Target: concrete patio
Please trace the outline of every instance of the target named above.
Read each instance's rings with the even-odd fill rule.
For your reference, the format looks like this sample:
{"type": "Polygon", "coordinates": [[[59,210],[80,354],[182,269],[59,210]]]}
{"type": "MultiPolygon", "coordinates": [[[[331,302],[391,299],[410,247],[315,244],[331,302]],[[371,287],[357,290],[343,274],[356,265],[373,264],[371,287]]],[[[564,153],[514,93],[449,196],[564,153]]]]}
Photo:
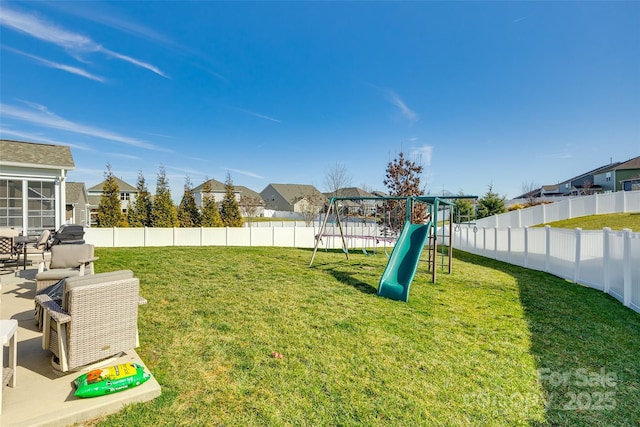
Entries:
{"type": "MultiPolygon", "coordinates": [[[[28,266],[25,271],[21,264],[15,272],[0,275],[0,319],[14,319],[18,320],[17,341],[17,366],[16,375],[17,383],[15,388],[4,386],[2,396],[2,412],[0,416],[0,426],[66,426],[80,423],[121,410],[125,405],[152,400],[161,394],[160,386],[154,377],[140,386],[110,395],[83,399],[74,396],[75,389],[72,383],[76,377],[87,370],[76,371],[63,375],[54,371],[51,365],[51,353],[42,349],[42,333],[37,330],[34,320],[35,277],[37,266],[28,266]]],[[[144,364],[136,352],[132,350],[118,358],[102,363],[105,366],[128,362],[144,364]]],[[[8,347],[4,347],[4,361],[8,360],[8,347]]]]}

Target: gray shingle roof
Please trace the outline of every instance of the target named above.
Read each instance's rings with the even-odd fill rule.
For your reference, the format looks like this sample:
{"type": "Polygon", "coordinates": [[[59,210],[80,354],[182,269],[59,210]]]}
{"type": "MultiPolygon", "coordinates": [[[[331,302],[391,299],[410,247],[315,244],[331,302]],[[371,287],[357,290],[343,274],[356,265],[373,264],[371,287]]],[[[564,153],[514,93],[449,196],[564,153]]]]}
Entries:
{"type": "Polygon", "coordinates": [[[84,183],[76,182],[66,182],[65,187],[65,196],[67,204],[84,204],[89,202],[86,195],[85,187],[84,183]]]}
{"type": "Polygon", "coordinates": [[[47,168],[74,169],[75,167],[69,146],[16,141],[2,139],[0,142],[0,164],[7,165],[12,165],[27,166],[39,168],[47,168]]]}
{"type": "Polygon", "coordinates": [[[322,198],[326,198],[326,196],[318,191],[313,185],[295,184],[270,184],[272,188],[284,198],[289,204],[293,204],[302,198],[307,197],[311,195],[317,195],[322,198]]]}
{"type": "Polygon", "coordinates": [[[640,156],[637,157],[629,160],[628,160],[620,164],[615,167],[616,170],[635,169],[640,169],[640,156]]]}
{"type": "MultiPolygon", "coordinates": [[[[114,177],[118,186],[120,192],[137,192],[137,188],[116,177],[114,177]]],[[[87,191],[96,192],[102,192],[104,185],[105,181],[103,181],[98,184],[92,187],[87,191]]]]}
{"type": "MultiPolygon", "coordinates": [[[[207,182],[210,184],[212,193],[213,192],[224,192],[226,191],[225,184],[221,182],[214,179],[209,179],[207,182]]],[[[202,183],[193,189],[194,192],[201,192],[203,189],[205,183],[202,183]]],[[[238,187],[235,187],[236,191],[238,191],[238,187]]]]}
{"type": "MultiPolygon", "coordinates": [[[[337,191],[336,197],[370,197],[375,195],[360,188],[356,187],[346,187],[338,190],[337,191]]],[[[332,193],[323,193],[328,197],[332,197],[332,193]]]]}
{"type": "Polygon", "coordinates": [[[262,200],[262,198],[260,194],[246,187],[242,186],[234,186],[235,190],[240,192],[240,196],[242,197],[243,196],[262,200]]]}

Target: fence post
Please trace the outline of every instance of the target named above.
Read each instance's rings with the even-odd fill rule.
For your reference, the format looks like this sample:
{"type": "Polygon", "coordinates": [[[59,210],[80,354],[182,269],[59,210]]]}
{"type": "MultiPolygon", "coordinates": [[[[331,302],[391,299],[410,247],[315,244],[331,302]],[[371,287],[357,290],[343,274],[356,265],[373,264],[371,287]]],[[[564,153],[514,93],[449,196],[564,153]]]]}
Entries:
{"type": "Polygon", "coordinates": [[[494,259],[498,259],[498,228],[497,226],[493,228],[494,234],[494,259]]]}
{"type": "Polygon", "coordinates": [[[594,200],[595,208],[594,208],[595,210],[594,215],[596,215],[600,213],[599,210],[599,204],[600,206],[599,199],[599,194],[596,193],[594,196],[595,196],[594,200]]]}
{"type": "Polygon", "coordinates": [[[546,219],[546,208],[547,204],[542,204],[542,221],[541,223],[543,224],[547,222],[546,219]]]}
{"type": "Polygon", "coordinates": [[[624,274],[623,299],[623,304],[628,307],[631,305],[631,292],[632,288],[631,277],[631,229],[626,228],[622,230],[623,232],[623,270],[624,274]]]}
{"type": "Polygon", "coordinates": [[[603,230],[603,291],[608,294],[610,293],[611,277],[610,279],[611,272],[610,249],[610,234],[611,228],[605,227],[603,230]]]}
{"type": "Polygon", "coordinates": [[[580,271],[581,249],[581,236],[582,228],[575,228],[575,252],[574,273],[573,282],[578,283],[580,275],[580,271]]]}
{"type": "Polygon", "coordinates": [[[524,267],[528,269],[528,245],[529,231],[529,227],[525,227],[524,230],[524,267]]]}
{"type": "Polygon", "coordinates": [[[148,243],[148,237],[149,229],[146,225],[144,228],[144,239],[143,246],[146,247],[147,247],[148,243]]]}
{"type": "Polygon", "coordinates": [[[173,244],[171,245],[176,246],[176,242],[177,228],[175,227],[173,227],[173,234],[172,232],[173,238],[173,244]]]}
{"type": "Polygon", "coordinates": [[[510,226],[509,226],[507,230],[507,235],[508,239],[507,246],[507,262],[510,263],[511,263],[511,254],[512,240],[511,242],[512,236],[512,230],[510,226]]]}
{"type": "Polygon", "coordinates": [[[486,254],[486,227],[483,227],[483,254],[486,254]]]}
{"type": "Polygon", "coordinates": [[[112,241],[113,247],[118,247],[117,240],[118,239],[117,234],[117,227],[113,227],[112,230],[112,241]]]}
{"type": "Polygon", "coordinates": [[[545,267],[545,272],[549,272],[550,266],[550,250],[551,246],[550,237],[550,233],[551,227],[547,224],[545,227],[545,264],[544,269],[545,267]]]}

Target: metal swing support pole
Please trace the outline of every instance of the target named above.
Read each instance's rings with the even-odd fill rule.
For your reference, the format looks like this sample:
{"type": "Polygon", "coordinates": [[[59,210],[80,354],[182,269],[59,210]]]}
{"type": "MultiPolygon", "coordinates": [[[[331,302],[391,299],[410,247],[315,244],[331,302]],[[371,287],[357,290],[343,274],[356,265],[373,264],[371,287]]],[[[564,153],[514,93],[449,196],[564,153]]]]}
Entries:
{"type": "MultiPolygon", "coordinates": [[[[329,205],[328,209],[317,236],[309,266],[310,267],[312,266],[319,244],[322,235],[326,227],[327,222],[332,208],[336,211],[336,215],[338,219],[338,223],[340,224],[339,219],[339,213],[337,208],[335,205],[335,200],[336,199],[332,198],[329,205]]],[[[341,236],[344,244],[344,236],[342,233],[342,229],[340,225],[341,236]]],[[[347,258],[348,260],[348,253],[347,258]]],[[[345,246],[346,248],[346,243],[345,246]]]]}

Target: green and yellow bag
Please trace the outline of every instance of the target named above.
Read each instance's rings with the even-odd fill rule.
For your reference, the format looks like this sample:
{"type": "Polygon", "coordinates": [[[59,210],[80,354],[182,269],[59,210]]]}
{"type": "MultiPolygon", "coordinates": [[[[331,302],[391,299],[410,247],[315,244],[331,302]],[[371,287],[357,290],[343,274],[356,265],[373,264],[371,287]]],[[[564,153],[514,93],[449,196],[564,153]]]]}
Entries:
{"type": "Polygon", "coordinates": [[[99,396],[113,393],[137,386],[145,382],[151,377],[150,373],[145,372],[143,367],[137,364],[131,363],[126,363],[90,371],[81,375],[73,381],[76,387],[75,396],[83,398],[99,396]]]}

